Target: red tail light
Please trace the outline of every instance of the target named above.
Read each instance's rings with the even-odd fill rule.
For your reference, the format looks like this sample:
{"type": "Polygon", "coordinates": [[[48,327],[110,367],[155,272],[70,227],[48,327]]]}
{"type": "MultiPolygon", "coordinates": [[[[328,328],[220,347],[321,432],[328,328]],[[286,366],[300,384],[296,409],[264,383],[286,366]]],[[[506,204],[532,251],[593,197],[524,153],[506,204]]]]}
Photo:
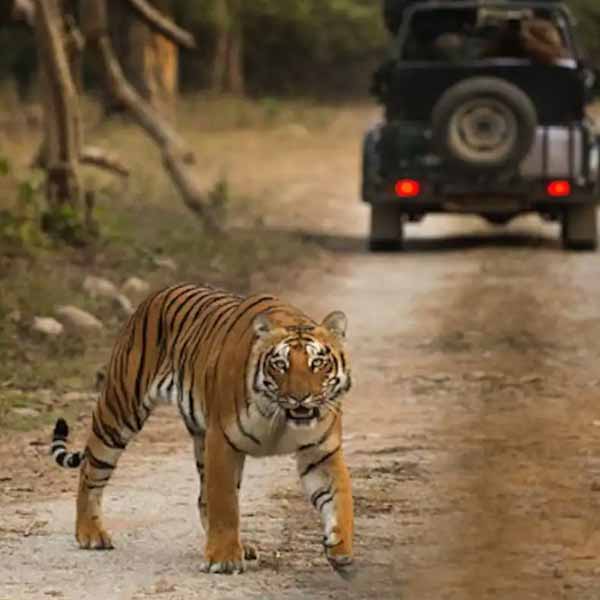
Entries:
{"type": "Polygon", "coordinates": [[[547,188],[547,194],[552,197],[567,197],[571,195],[572,189],[571,184],[568,180],[555,180],[548,183],[547,188]]]}
{"type": "Polygon", "coordinates": [[[398,197],[407,198],[411,197],[415,197],[419,195],[421,191],[421,185],[419,181],[411,179],[402,179],[397,181],[395,185],[395,192],[398,197]]]}

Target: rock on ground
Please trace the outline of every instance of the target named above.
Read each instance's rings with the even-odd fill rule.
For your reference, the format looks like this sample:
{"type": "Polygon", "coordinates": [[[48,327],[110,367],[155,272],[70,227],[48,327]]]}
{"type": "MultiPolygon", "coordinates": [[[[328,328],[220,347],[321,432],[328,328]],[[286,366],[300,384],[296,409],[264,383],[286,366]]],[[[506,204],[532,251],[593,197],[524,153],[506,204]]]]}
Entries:
{"type": "Polygon", "coordinates": [[[90,313],[72,305],[64,305],[56,308],[56,313],[63,318],[63,320],[76,329],[100,331],[104,329],[102,322],[90,313]]]}
{"type": "Polygon", "coordinates": [[[146,295],[150,292],[150,285],[145,281],[138,277],[134,276],[127,279],[122,286],[122,292],[128,296],[136,298],[140,298],[146,295]]]}
{"type": "Polygon", "coordinates": [[[53,318],[49,317],[39,317],[35,316],[33,323],[33,330],[49,336],[58,336],[64,333],[64,327],[60,322],[53,318]]]}
{"type": "Polygon", "coordinates": [[[83,288],[92,298],[103,297],[114,298],[118,296],[119,292],[116,286],[110,281],[104,278],[92,276],[86,276],[83,283],[83,288]]]}

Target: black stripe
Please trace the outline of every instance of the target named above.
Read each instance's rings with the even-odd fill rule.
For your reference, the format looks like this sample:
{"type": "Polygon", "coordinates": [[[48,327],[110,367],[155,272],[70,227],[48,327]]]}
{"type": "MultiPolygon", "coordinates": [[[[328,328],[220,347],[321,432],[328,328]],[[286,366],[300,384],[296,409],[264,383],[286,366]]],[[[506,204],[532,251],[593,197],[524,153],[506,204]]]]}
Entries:
{"type": "Polygon", "coordinates": [[[57,453],[53,453],[55,461],[62,467],[64,466],[65,457],[69,454],[68,453],[64,448],[57,453]]]}
{"type": "Polygon", "coordinates": [[[138,431],[128,420],[122,410],[121,403],[121,398],[119,394],[119,390],[113,385],[113,392],[115,396],[113,402],[109,402],[108,398],[104,401],[107,409],[118,424],[126,426],[132,433],[137,433],[138,431]]]}
{"type": "Polygon", "coordinates": [[[216,327],[220,324],[222,320],[228,317],[233,310],[239,307],[239,302],[232,302],[224,305],[219,305],[218,309],[221,310],[203,335],[206,340],[210,339],[210,337],[213,333],[216,327]]]}
{"type": "Polygon", "coordinates": [[[92,467],[98,469],[102,469],[113,470],[115,467],[111,464],[101,460],[96,457],[92,452],[89,447],[86,447],[84,452],[87,460],[92,467]]]}
{"type": "Polygon", "coordinates": [[[54,457],[55,461],[63,468],[74,468],[78,467],[81,463],[81,453],[78,452],[74,453],[70,453],[65,450],[60,450],[54,457]]]}
{"type": "Polygon", "coordinates": [[[334,495],[331,495],[331,496],[327,498],[323,501],[319,507],[315,507],[320,513],[326,505],[333,501],[334,497],[334,495]]]}
{"type": "Polygon", "coordinates": [[[188,398],[189,414],[195,427],[196,431],[198,431],[201,429],[198,421],[196,416],[194,404],[195,404],[194,394],[193,390],[195,381],[195,377],[196,373],[195,369],[192,369],[191,378],[188,394],[188,398]]]}
{"type": "MultiPolygon", "coordinates": [[[[194,324],[200,313],[208,308],[215,302],[223,297],[216,294],[216,292],[211,292],[198,299],[198,303],[194,305],[196,310],[193,314],[192,323],[194,324]]],[[[183,333],[183,340],[181,349],[178,358],[182,356],[186,347],[189,343],[190,338],[193,337],[194,330],[193,326],[183,333]]],[[[175,349],[179,340],[180,334],[182,330],[179,328],[178,332],[172,338],[170,342],[171,349],[175,349]]]]}
{"type": "Polygon", "coordinates": [[[91,490],[98,489],[103,489],[106,485],[106,483],[96,484],[92,484],[86,483],[86,485],[87,489],[91,490]]]}
{"type": "Polygon", "coordinates": [[[74,453],[69,456],[66,462],[68,467],[71,468],[78,468],[82,461],[82,456],[80,452],[76,452],[78,453],[74,453]]]}
{"type": "Polygon", "coordinates": [[[260,440],[254,436],[246,430],[244,428],[241,422],[241,417],[240,415],[237,400],[236,402],[234,398],[234,402],[236,411],[236,419],[238,427],[241,433],[247,438],[254,442],[255,444],[260,446],[261,444],[260,440]]]}
{"type": "Polygon", "coordinates": [[[241,450],[234,444],[226,433],[223,427],[221,425],[221,430],[225,439],[228,444],[234,451],[238,453],[243,454],[242,450],[241,450]]]}
{"type": "Polygon", "coordinates": [[[324,489],[320,489],[313,493],[310,499],[311,504],[316,508],[318,503],[319,499],[326,495],[330,495],[331,493],[331,484],[328,488],[324,489]]]}
{"type": "Polygon", "coordinates": [[[178,357],[180,363],[185,367],[188,361],[195,362],[195,358],[199,347],[203,341],[207,341],[217,323],[227,316],[230,311],[236,308],[237,304],[227,305],[224,308],[220,305],[215,307],[214,304],[207,308],[208,314],[204,316],[204,319],[199,326],[190,337],[186,340],[178,357]],[[210,321],[211,317],[215,317],[212,323],[210,321]],[[223,308],[221,312],[218,311],[223,308]]]}
{"type": "Polygon", "coordinates": [[[225,331],[224,339],[230,334],[232,330],[239,321],[251,310],[257,306],[261,303],[270,300],[275,300],[275,298],[271,296],[265,295],[254,301],[240,312],[232,322],[226,332],[225,331]]]}
{"type": "Polygon", "coordinates": [[[135,387],[135,402],[141,402],[141,389],[145,359],[146,351],[148,327],[149,323],[149,311],[146,309],[142,323],[142,337],[141,352],[136,376],[135,387]]]}
{"type": "Polygon", "coordinates": [[[112,474],[108,474],[108,475],[101,477],[97,477],[91,478],[93,477],[86,476],[86,481],[88,481],[92,483],[93,484],[106,484],[110,479],[112,474]]]}
{"type": "MultiPolygon", "coordinates": [[[[173,375],[172,371],[168,370],[167,372],[160,380],[157,384],[157,389],[160,390],[169,377],[173,375]]],[[[172,380],[167,389],[169,392],[172,388],[173,381],[172,380]]]]}
{"type": "Polygon", "coordinates": [[[101,430],[96,415],[94,414],[92,418],[92,429],[94,434],[108,447],[114,449],[125,449],[125,445],[119,433],[111,427],[104,423],[101,430]]]}
{"type": "Polygon", "coordinates": [[[202,321],[199,321],[196,328],[192,330],[190,336],[184,341],[177,357],[177,360],[182,364],[186,362],[189,355],[195,356],[197,349],[197,347],[204,335],[204,331],[210,319],[213,315],[214,303],[226,297],[227,296],[221,296],[216,298],[211,297],[209,301],[202,305],[202,310],[206,310],[207,314],[203,315],[202,321]]]}
{"type": "Polygon", "coordinates": [[[112,441],[107,438],[104,433],[100,428],[98,424],[95,414],[92,417],[92,431],[101,442],[108,447],[109,447],[114,449],[118,447],[114,445],[112,441]]]}
{"type": "Polygon", "coordinates": [[[163,342],[164,318],[164,312],[165,306],[168,300],[170,295],[183,288],[189,286],[189,284],[186,283],[164,289],[157,293],[154,297],[155,300],[160,294],[164,294],[161,304],[159,308],[159,313],[157,333],[157,340],[159,344],[163,342]]]}
{"type": "MultiPolygon", "coordinates": [[[[213,377],[216,378],[220,363],[223,353],[223,349],[226,344],[227,338],[237,323],[255,307],[264,302],[271,300],[275,300],[275,298],[271,296],[262,296],[252,302],[237,314],[228,327],[224,334],[213,374],[213,377]]],[[[235,401],[234,404],[236,412],[236,419],[239,430],[244,436],[260,446],[261,442],[254,436],[245,430],[241,422],[241,418],[237,401],[235,401]]]]}
{"type": "Polygon", "coordinates": [[[171,318],[172,327],[175,327],[177,319],[179,315],[190,302],[191,304],[183,315],[176,329],[171,333],[175,334],[171,338],[171,345],[174,346],[177,342],[187,320],[194,310],[202,300],[213,295],[213,292],[203,293],[200,289],[189,295],[177,308],[171,318]]]}
{"type": "Polygon", "coordinates": [[[337,453],[341,448],[341,443],[332,451],[328,453],[322,457],[317,461],[308,465],[301,475],[301,478],[303,478],[316,468],[325,462],[337,453]]]}
{"type": "MultiPolygon", "coordinates": [[[[166,302],[166,306],[163,306],[162,314],[163,314],[165,318],[168,316],[167,314],[170,309],[173,305],[178,300],[186,294],[194,291],[199,288],[193,284],[184,284],[178,289],[186,288],[181,293],[169,298],[170,299],[166,302]]],[[[177,288],[169,291],[169,294],[176,292],[177,288]]]]}
{"type": "MultiPolygon", "coordinates": [[[[193,304],[188,311],[182,320],[183,321],[188,317],[191,311],[199,305],[202,306],[202,302],[207,299],[213,299],[222,297],[222,293],[221,295],[212,290],[204,290],[200,289],[194,294],[192,294],[182,302],[173,315],[171,319],[172,323],[174,324],[179,313],[187,304],[192,299],[193,304]]],[[[176,334],[175,339],[179,336],[183,323],[180,323],[176,334]]]]}
{"type": "Polygon", "coordinates": [[[113,442],[117,448],[121,449],[125,449],[126,445],[120,433],[115,429],[107,424],[103,424],[103,428],[107,434],[113,442]]]}

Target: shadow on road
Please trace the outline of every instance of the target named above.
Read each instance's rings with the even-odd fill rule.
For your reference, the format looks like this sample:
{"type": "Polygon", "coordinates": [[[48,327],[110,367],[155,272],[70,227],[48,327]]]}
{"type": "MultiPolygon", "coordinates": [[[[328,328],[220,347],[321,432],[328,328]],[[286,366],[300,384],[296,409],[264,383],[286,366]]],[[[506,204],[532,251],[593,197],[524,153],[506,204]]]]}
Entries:
{"type": "MultiPolygon", "coordinates": [[[[555,238],[516,232],[507,232],[500,234],[488,234],[456,235],[440,237],[429,237],[409,238],[405,240],[404,249],[398,254],[432,252],[454,252],[473,249],[492,248],[534,248],[561,251],[560,241],[555,238]]],[[[316,233],[298,230],[297,235],[304,241],[317,244],[333,252],[345,254],[368,254],[366,237],[357,236],[316,233]]]]}

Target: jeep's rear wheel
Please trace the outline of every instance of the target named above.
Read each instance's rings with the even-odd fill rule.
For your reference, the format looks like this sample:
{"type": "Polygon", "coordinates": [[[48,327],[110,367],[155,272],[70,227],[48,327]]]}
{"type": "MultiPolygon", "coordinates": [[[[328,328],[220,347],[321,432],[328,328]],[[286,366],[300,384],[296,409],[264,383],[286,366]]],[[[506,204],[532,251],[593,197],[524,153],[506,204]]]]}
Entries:
{"type": "Polygon", "coordinates": [[[403,246],[403,214],[400,207],[392,205],[376,205],[371,205],[371,215],[369,245],[369,249],[374,252],[383,251],[392,251],[401,250],[403,246]]]}
{"type": "Polygon", "coordinates": [[[566,249],[591,251],[596,250],[598,243],[597,210],[596,205],[585,205],[581,206],[572,206],[565,209],[562,219],[561,228],[563,247],[566,249]]]}
{"type": "Polygon", "coordinates": [[[432,113],[433,140],[438,153],[454,167],[471,173],[502,174],[516,170],[531,148],[533,143],[537,124],[537,115],[534,105],[527,95],[515,85],[495,77],[477,77],[461,81],[448,89],[437,102],[432,113]]]}

